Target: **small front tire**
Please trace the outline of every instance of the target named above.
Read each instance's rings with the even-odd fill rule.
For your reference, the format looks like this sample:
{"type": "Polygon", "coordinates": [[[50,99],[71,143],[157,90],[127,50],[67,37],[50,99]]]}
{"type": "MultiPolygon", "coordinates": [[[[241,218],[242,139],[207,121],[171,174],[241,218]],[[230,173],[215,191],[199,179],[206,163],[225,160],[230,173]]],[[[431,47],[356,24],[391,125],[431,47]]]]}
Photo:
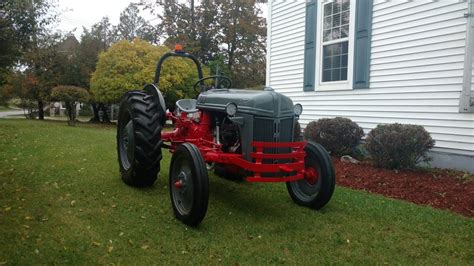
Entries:
{"type": "Polygon", "coordinates": [[[177,147],[172,157],[169,178],[169,182],[170,196],[173,209],[176,218],[185,224],[191,226],[196,226],[201,223],[205,216],[207,211],[209,195],[209,185],[207,169],[204,159],[196,146],[190,143],[184,143],[177,147]]]}
{"type": "Polygon", "coordinates": [[[305,178],[300,180],[286,183],[287,189],[293,201],[299,205],[309,207],[315,209],[319,209],[323,207],[328,203],[332,196],[335,188],[335,171],[329,153],[319,144],[312,142],[308,142],[305,147],[306,154],[305,161],[305,178]]]}

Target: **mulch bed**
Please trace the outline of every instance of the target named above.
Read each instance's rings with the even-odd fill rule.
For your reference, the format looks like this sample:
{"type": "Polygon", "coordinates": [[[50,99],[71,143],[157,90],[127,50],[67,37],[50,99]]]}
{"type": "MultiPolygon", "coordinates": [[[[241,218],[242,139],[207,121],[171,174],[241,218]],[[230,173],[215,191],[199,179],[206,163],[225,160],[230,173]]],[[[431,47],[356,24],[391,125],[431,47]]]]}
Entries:
{"type": "Polygon", "coordinates": [[[333,161],[336,171],[336,181],[338,185],[355,189],[363,190],[383,195],[392,198],[404,200],[423,205],[427,205],[437,208],[450,210],[468,217],[474,217],[474,176],[466,174],[462,172],[444,169],[422,170],[399,170],[399,171],[377,168],[373,167],[369,162],[363,162],[356,164],[345,162],[341,162],[339,158],[334,157],[333,161]]]}

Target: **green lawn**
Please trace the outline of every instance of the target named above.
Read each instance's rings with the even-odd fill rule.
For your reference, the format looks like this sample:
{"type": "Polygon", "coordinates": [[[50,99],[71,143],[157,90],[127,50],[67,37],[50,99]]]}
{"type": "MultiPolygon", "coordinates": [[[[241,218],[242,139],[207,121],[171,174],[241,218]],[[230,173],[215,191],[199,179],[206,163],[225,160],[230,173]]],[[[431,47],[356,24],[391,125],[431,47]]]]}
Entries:
{"type": "Polygon", "coordinates": [[[292,203],[283,184],[256,184],[231,182],[212,176],[210,182],[210,201],[208,214],[198,229],[188,228],[173,218],[167,185],[169,153],[165,150],[161,176],[152,188],[138,189],[128,187],[120,181],[115,148],[115,129],[111,127],[99,127],[88,125],[69,127],[63,122],[47,122],[0,119],[0,264],[88,264],[92,263],[151,264],[243,263],[248,264],[319,264],[324,263],[379,264],[474,264],[474,220],[451,213],[349,189],[338,187],[331,202],[320,212],[297,206],[292,203]]]}

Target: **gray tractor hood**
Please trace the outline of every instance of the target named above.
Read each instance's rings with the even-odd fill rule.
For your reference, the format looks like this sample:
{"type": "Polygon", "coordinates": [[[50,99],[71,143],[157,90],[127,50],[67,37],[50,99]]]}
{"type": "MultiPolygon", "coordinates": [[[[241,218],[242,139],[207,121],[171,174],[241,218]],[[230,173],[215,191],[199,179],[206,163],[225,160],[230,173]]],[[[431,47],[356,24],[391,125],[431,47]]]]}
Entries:
{"type": "Polygon", "coordinates": [[[260,91],[252,90],[230,89],[213,89],[200,94],[197,100],[197,108],[204,110],[225,112],[226,105],[230,103],[235,103],[238,108],[237,114],[249,114],[258,116],[275,117],[280,117],[293,116],[294,114],[293,102],[290,98],[274,91],[260,91]]]}

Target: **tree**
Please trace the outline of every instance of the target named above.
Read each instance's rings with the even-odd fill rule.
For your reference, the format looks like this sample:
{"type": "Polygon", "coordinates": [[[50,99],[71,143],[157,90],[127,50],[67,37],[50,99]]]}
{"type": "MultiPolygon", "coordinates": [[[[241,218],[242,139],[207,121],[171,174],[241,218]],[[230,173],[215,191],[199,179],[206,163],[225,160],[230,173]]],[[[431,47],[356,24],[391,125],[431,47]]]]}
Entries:
{"type": "MultiPolygon", "coordinates": [[[[117,103],[125,92],[131,90],[142,89],[145,84],[152,82],[154,77],[156,64],[161,56],[165,53],[169,51],[166,47],[160,46],[154,46],[140,39],[136,39],[131,42],[125,41],[121,41],[115,44],[108,50],[100,55],[96,70],[93,74],[91,80],[91,90],[96,100],[105,103],[117,103]]],[[[159,87],[164,96],[168,108],[172,108],[176,100],[183,97],[195,97],[196,93],[192,89],[192,85],[197,79],[197,72],[192,62],[188,60],[180,58],[171,58],[164,63],[162,70],[162,74],[160,80],[159,87]]]]}
{"type": "Polygon", "coordinates": [[[25,117],[28,119],[35,119],[38,113],[36,98],[38,91],[38,86],[39,82],[37,78],[30,73],[23,73],[19,71],[12,71],[9,75],[5,83],[0,88],[1,97],[7,95],[5,99],[9,99],[14,97],[18,97],[17,106],[23,109],[25,117]]]}
{"type": "MultiPolygon", "coordinates": [[[[0,71],[2,72],[16,64],[23,54],[36,46],[35,37],[45,33],[49,24],[55,20],[56,14],[50,11],[52,4],[49,0],[22,1],[12,0],[2,0],[0,3],[0,38],[2,45],[0,45],[0,71]]],[[[0,84],[2,83],[0,79],[0,84]]]]}
{"type": "MultiPolygon", "coordinates": [[[[0,85],[5,83],[6,73],[11,72],[14,66],[21,64],[21,66],[33,72],[41,71],[43,67],[39,65],[39,61],[32,61],[33,58],[38,58],[35,55],[41,47],[41,43],[44,39],[49,38],[50,33],[48,27],[56,18],[56,12],[51,12],[52,2],[48,0],[21,1],[15,0],[4,0],[0,2],[0,38],[2,41],[2,53],[0,53],[0,81],[0,85]],[[3,40],[6,40],[4,45],[3,40]]],[[[43,98],[37,98],[39,114],[41,120],[43,117],[43,98]]]]}
{"type": "Polygon", "coordinates": [[[265,64],[266,21],[261,15],[261,11],[258,4],[264,1],[248,0],[202,0],[196,7],[193,1],[186,3],[176,0],[142,0],[142,6],[153,11],[160,10],[157,15],[162,21],[160,25],[166,38],[164,43],[170,47],[177,43],[183,44],[188,52],[197,55],[202,62],[206,64],[217,60],[225,64],[237,87],[254,87],[263,85],[265,78],[265,64]],[[224,60],[217,59],[222,56],[224,60]]]}
{"type": "MultiPolygon", "coordinates": [[[[90,83],[91,75],[95,70],[99,55],[102,52],[109,48],[116,39],[115,31],[108,18],[104,17],[101,21],[93,25],[90,30],[86,28],[83,28],[83,32],[81,36],[81,41],[78,47],[77,53],[78,57],[77,63],[79,67],[80,78],[81,82],[78,86],[88,89],[91,96],[91,104],[93,111],[93,116],[90,121],[93,122],[100,122],[101,120],[99,113],[102,110],[104,114],[107,114],[105,105],[96,101],[90,90],[90,83]]],[[[103,116],[102,122],[107,122],[109,121],[107,116],[103,116]]]]}
{"type": "Polygon", "coordinates": [[[116,36],[120,39],[131,41],[137,38],[148,41],[152,43],[157,44],[159,40],[158,37],[160,34],[158,28],[153,26],[147,22],[144,18],[140,16],[138,7],[134,3],[130,3],[126,9],[120,13],[120,21],[116,28],[116,36]]]}
{"type": "MultiPolygon", "coordinates": [[[[19,54],[14,37],[14,32],[11,26],[11,22],[4,18],[0,16],[0,44],[1,42],[0,49],[0,86],[6,83],[11,71],[11,67],[16,60],[19,54]]],[[[4,91],[0,93],[3,96],[1,100],[6,100],[3,97],[7,96],[6,92],[4,91]]]]}
{"type": "Polygon", "coordinates": [[[14,72],[10,71],[5,71],[4,74],[0,73],[0,75],[3,75],[2,80],[3,78],[3,84],[0,84],[0,106],[8,106],[8,101],[15,96],[15,87],[13,86],[14,72]]]}
{"type": "Polygon", "coordinates": [[[28,63],[28,66],[24,72],[28,75],[34,76],[38,81],[37,86],[23,92],[21,97],[32,100],[36,100],[38,105],[38,119],[44,119],[43,109],[45,101],[49,101],[51,93],[51,89],[61,83],[72,83],[71,79],[75,76],[69,73],[73,70],[69,64],[71,60],[69,54],[71,50],[63,50],[62,46],[64,42],[64,38],[59,34],[48,34],[37,37],[37,46],[26,54],[25,57],[28,63]]]}
{"type": "Polygon", "coordinates": [[[161,22],[159,26],[162,29],[165,40],[164,44],[171,48],[178,43],[183,44],[186,51],[198,57],[200,61],[206,64],[219,52],[218,44],[216,38],[218,31],[218,25],[217,21],[218,9],[208,0],[202,1],[200,6],[194,6],[193,2],[189,5],[176,0],[148,1],[144,0],[141,3],[145,9],[150,9],[152,13],[158,16],[161,22]],[[154,13],[154,10],[162,10],[162,12],[154,13]]]}
{"type": "Polygon", "coordinates": [[[64,102],[66,109],[66,113],[68,117],[68,125],[74,126],[76,122],[76,110],[78,102],[85,102],[89,100],[89,94],[86,89],[74,86],[67,86],[61,85],[63,86],[58,86],[53,88],[51,94],[51,98],[55,100],[64,102]]]}
{"type": "Polygon", "coordinates": [[[219,43],[224,44],[222,51],[226,54],[227,64],[232,73],[232,77],[236,86],[243,87],[253,87],[259,85],[263,85],[265,81],[265,59],[266,23],[264,18],[260,17],[261,11],[257,5],[257,1],[242,0],[234,1],[217,0],[220,6],[219,23],[221,27],[221,31],[218,37],[219,43]]]}
{"type": "Polygon", "coordinates": [[[87,32],[87,29],[83,29],[86,31],[82,34],[85,35],[89,35],[94,37],[92,38],[99,40],[101,44],[101,49],[104,50],[108,49],[112,44],[113,43],[117,41],[117,39],[114,27],[111,24],[108,17],[103,17],[100,21],[92,26],[90,32],[87,32]]]}

